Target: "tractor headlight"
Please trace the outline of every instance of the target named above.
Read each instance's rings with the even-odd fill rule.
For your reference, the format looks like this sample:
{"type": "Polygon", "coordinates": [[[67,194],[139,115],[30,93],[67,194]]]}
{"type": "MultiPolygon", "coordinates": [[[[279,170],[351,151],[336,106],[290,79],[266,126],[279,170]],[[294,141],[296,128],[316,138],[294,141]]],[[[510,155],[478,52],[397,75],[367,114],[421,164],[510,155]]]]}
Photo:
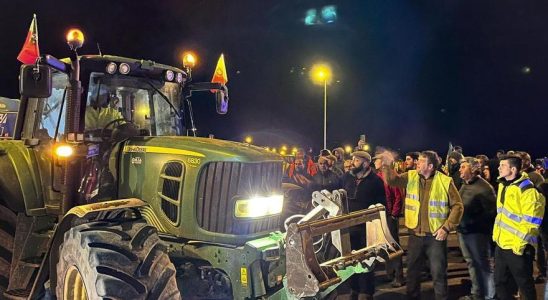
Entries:
{"type": "Polygon", "coordinates": [[[106,69],[107,73],[112,74],[113,74],[117,71],[117,67],[116,63],[112,62],[110,62],[106,67],[106,69]]]}
{"type": "Polygon", "coordinates": [[[243,199],[235,201],[235,216],[238,218],[252,218],[263,217],[278,214],[282,212],[283,204],[283,195],[271,195],[273,196],[258,197],[254,197],[250,199],[243,199]]]}
{"type": "Polygon", "coordinates": [[[130,68],[129,64],[125,63],[121,63],[119,69],[120,73],[124,75],[127,75],[130,71],[131,68],[130,68]]]}
{"type": "Polygon", "coordinates": [[[74,149],[69,145],[65,144],[61,144],[56,147],[55,148],[55,154],[60,158],[67,158],[73,155],[74,151],[74,149]]]}
{"type": "Polygon", "coordinates": [[[165,73],[165,79],[168,81],[173,81],[175,77],[175,73],[173,71],[169,70],[168,69],[165,73]]]}

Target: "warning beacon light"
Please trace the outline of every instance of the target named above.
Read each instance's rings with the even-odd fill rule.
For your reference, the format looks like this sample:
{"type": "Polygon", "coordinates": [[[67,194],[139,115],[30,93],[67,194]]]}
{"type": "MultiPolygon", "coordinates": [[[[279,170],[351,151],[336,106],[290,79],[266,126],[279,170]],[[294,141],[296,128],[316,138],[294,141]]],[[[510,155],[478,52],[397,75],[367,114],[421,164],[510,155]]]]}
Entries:
{"type": "Polygon", "coordinates": [[[188,52],[183,55],[183,66],[186,68],[194,68],[196,64],[196,58],[194,54],[190,52],[188,52]]]}
{"type": "Polygon", "coordinates": [[[72,29],[68,31],[66,38],[68,44],[73,51],[76,50],[82,46],[84,42],[84,34],[78,29],[72,29]]]}

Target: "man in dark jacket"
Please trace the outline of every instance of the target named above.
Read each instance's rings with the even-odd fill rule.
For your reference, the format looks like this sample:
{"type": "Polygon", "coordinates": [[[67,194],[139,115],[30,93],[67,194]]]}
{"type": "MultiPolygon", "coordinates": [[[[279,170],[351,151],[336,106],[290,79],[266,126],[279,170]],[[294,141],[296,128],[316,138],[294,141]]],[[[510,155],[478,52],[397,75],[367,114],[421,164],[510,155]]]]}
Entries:
{"type": "Polygon", "coordinates": [[[461,160],[465,157],[460,153],[456,151],[454,151],[449,154],[447,163],[448,171],[447,175],[451,177],[457,189],[458,190],[459,190],[463,183],[459,173],[460,165],[461,160]]]}
{"type": "Polygon", "coordinates": [[[464,207],[464,213],[460,223],[457,228],[460,246],[464,258],[467,263],[472,284],[471,294],[460,299],[494,299],[495,295],[494,278],[494,273],[490,263],[492,257],[490,239],[496,214],[496,197],[493,187],[485,180],[479,176],[481,169],[481,164],[478,159],[471,157],[466,157],[461,162],[459,171],[463,184],[459,191],[464,207]]]}
{"type": "MultiPolygon", "coordinates": [[[[539,235],[538,244],[536,251],[536,263],[539,273],[540,274],[535,278],[535,282],[540,283],[546,282],[547,269],[546,250],[544,247],[543,235],[539,235]]],[[[517,154],[521,157],[522,161],[522,171],[526,173],[529,177],[535,187],[539,187],[544,181],[543,176],[536,172],[536,169],[532,165],[532,160],[530,155],[526,152],[522,151],[518,151],[517,154]]]]}
{"type": "Polygon", "coordinates": [[[328,157],[320,156],[318,159],[318,172],[312,177],[312,181],[310,185],[310,190],[315,191],[327,190],[330,192],[337,189],[341,188],[341,184],[339,176],[332,171],[329,167],[330,162],[328,157]]]}
{"type": "Polygon", "coordinates": [[[530,155],[526,152],[522,151],[518,151],[517,154],[521,157],[522,161],[522,171],[528,174],[529,178],[537,188],[542,182],[544,182],[544,178],[539,174],[537,173],[535,168],[532,165],[532,160],[530,155]]]}
{"type": "MultiPolygon", "coordinates": [[[[352,168],[350,172],[346,173],[343,178],[343,188],[347,191],[348,205],[348,211],[351,212],[368,208],[370,205],[379,204],[386,205],[386,200],[384,184],[381,178],[374,173],[371,164],[371,156],[365,151],[357,151],[352,154],[352,168]]],[[[358,298],[372,299],[375,291],[374,280],[374,272],[354,275],[351,284],[353,290],[358,293],[358,298]]],[[[361,225],[350,228],[350,236],[352,249],[358,249],[366,246],[365,226],[361,225]]]]}

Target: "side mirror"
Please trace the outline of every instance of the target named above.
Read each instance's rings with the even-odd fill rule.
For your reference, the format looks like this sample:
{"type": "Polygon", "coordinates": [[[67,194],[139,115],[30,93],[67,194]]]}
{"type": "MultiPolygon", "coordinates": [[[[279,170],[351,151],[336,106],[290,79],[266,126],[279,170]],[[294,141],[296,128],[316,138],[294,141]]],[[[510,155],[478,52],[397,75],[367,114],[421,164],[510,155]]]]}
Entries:
{"type": "Polygon", "coordinates": [[[228,103],[229,99],[228,94],[228,90],[223,85],[224,89],[220,89],[215,91],[216,106],[216,110],[218,114],[226,114],[228,111],[228,103]]]}
{"type": "Polygon", "coordinates": [[[25,97],[32,98],[47,98],[51,96],[52,90],[52,76],[50,67],[43,65],[22,65],[20,71],[20,76],[19,80],[20,84],[20,94],[25,97]]]}

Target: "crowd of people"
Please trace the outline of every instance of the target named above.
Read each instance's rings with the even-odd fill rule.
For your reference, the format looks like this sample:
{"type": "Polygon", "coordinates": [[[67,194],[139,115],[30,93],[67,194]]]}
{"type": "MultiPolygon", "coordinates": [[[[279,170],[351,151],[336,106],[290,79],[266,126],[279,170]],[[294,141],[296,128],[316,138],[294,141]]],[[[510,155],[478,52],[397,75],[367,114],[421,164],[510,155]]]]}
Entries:
{"type": "MultiPolygon", "coordinates": [[[[435,151],[408,152],[402,161],[392,152],[384,150],[376,152],[373,157],[363,149],[364,143],[360,140],[348,159],[343,149],[322,150],[317,157],[300,150],[287,165],[284,183],[300,187],[296,189],[286,189],[294,192],[286,206],[285,217],[297,213],[305,213],[309,208],[311,191],[345,189],[347,193],[347,212],[357,211],[378,203],[385,205],[390,232],[399,243],[399,219],[403,217],[405,225],[409,230],[409,238],[407,246],[407,270],[405,278],[401,258],[391,261],[386,267],[388,277],[393,287],[406,286],[407,298],[420,299],[420,283],[426,266],[433,280],[435,299],[448,299],[447,268],[447,236],[456,231],[462,255],[467,264],[472,285],[470,293],[463,299],[513,299],[517,293],[524,299],[537,299],[534,282],[546,282],[546,251],[548,244],[548,219],[543,222],[546,212],[545,200],[548,195],[548,181],[545,177],[546,159],[533,162],[530,155],[522,151],[497,151],[496,156],[490,159],[486,155],[464,156],[461,148],[457,146],[446,157],[445,162],[435,151]],[[538,270],[537,278],[533,278],[533,264],[535,260],[538,270]]],[[[375,291],[373,272],[353,276],[350,283],[351,293],[361,299],[371,299],[375,291]]],[[[351,248],[357,249],[365,246],[365,231],[362,226],[350,229],[351,248]]]]}

